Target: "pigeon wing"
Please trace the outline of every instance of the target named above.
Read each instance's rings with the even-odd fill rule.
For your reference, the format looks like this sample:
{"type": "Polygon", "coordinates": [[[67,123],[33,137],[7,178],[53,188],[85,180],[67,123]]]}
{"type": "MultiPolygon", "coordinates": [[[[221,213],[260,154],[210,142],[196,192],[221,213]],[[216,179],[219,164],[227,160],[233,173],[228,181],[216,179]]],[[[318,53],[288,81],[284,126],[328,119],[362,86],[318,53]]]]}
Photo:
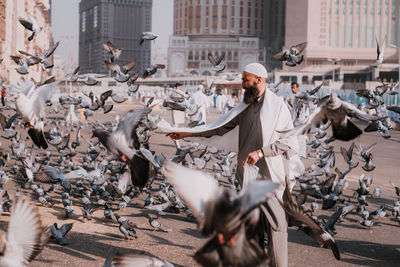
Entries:
{"type": "Polygon", "coordinates": [[[217,63],[214,57],[211,53],[208,53],[208,59],[209,61],[214,67],[217,66],[217,63]]]}
{"type": "Polygon", "coordinates": [[[216,65],[219,65],[221,63],[225,56],[226,52],[224,50],[222,53],[216,61],[216,65]]]}
{"type": "Polygon", "coordinates": [[[147,266],[158,266],[169,267],[173,267],[174,265],[166,261],[161,260],[156,257],[149,255],[148,255],[136,253],[134,254],[121,254],[123,255],[118,254],[114,257],[113,258],[113,263],[117,266],[126,267],[147,266]]]}
{"type": "Polygon", "coordinates": [[[382,117],[371,115],[358,109],[353,105],[350,103],[348,103],[341,100],[342,106],[346,111],[347,114],[352,117],[355,117],[361,120],[368,121],[373,121],[383,119],[383,117],[382,117]]]}
{"type": "Polygon", "coordinates": [[[131,70],[132,70],[136,63],[136,60],[133,60],[131,61],[125,65],[123,67],[123,71],[125,74],[131,70]]]}
{"type": "Polygon", "coordinates": [[[295,46],[294,47],[298,52],[300,54],[303,52],[307,45],[307,42],[303,42],[303,43],[298,44],[295,46]]]}
{"type": "Polygon", "coordinates": [[[63,237],[72,229],[73,223],[68,223],[70,224],[63,224],[61,228],[58,230],[60,230],[63,237]]]}
{"type": "Polygon", "coordinates": [[[295,135],[301,135],[307,133],[308,133],[313,129],[318,128],[321,124],[325,124],[328,120],[326,115],[325,110],[323,107],[319,107],[312,113],[304,124],[289,130],[281,131],[276,131],[281,134],[281,138],[286,138],[295,135]]]}
{"type": "Polygon", "coordinates": [[[43,53],[43,57],[46,58],[50,57],[54,52],[58,46],[59,45],[59,41],[57,42],[51,47],[43,53]]]}
{"type": "Polygon", "coordinates": [[[17,259],[21,262],[25,261],[28,262],[32,261],[36,255],[40,253],[42,247],[40,246],[42,229],[41,223],[37,208],[29,200],[19,199],[12,208],[11,216],[8,228],[6,245],[4,253],[4,257],[17,259]]]}
{"type": "Polygon", "coordinates": [[[237,200],[241,205],[241,215],[243,219],[246,215],[261,204],[266,202],[268,198],[272,196],[274,191],[280,186],[278,183],[274,183],[269,181],[255,180],[247,185],[241,192],[237,200]]]}
{"type": "Polygon", "coordinates": [[[379,41],[378,43],[378,39],[376,36],[377,50],[377,60],[379,60],[379,57],[381,53],[380,48],[379,41]]]}
{"type": "Polygon", "coordinates": [[[199,221],[204,218],[206,205],[208,201],[212,201],[217,198],[220,193],[220,190],[214,178],[203,172],[198,170],[189,169],[171,162],[165,163],[165,171],[164,173],[168,181],[173,185],[177,192],[185,201],[188,206],[193,212],[199,221]]]}
{"type": "Polygon", "coordinates": [[[20,17],[19,16],[18,20],[25,28],[31,31],[33,30],[32,26],[33,26],[31,22],[27,20],[20,17]]]}
{"type": "Polygon", "coordinates": [[[285,51],[281,51],[283,52],[280,52],[274,55],[273,58],[279,61],[283,61],[286,60],[286,56],[284,55],[286,55],[285,51]]]}

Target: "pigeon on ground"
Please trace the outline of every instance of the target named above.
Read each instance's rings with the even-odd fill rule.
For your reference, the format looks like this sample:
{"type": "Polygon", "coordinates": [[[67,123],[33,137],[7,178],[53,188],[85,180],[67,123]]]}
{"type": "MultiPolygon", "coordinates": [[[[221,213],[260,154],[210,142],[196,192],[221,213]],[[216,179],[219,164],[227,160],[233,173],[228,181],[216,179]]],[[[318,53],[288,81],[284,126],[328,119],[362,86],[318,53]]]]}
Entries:
{"type": "Polygon", "coordinates": [[[158,219],[158,215],[156,218],[153,218],[150,214],[146,215],[148,216],[149,222],[151,226],[155,231],[168,232],[168,230],[156,219],[158,219]]]}
{"type": "Polygon", "coordinates": [[[119,228],[120,232],[124,235],[125,239],[137,238],[136,231],[135,229],[136,225],[131,223],[127,218],[123,216],[119,216],[118,214],[115,214],[115,216],[119,224],[119,228]]]}
{"type": "Polygon", "coordinates": [[[58,244],[63,245],[67,245],[67,242],[65,241],[65,237],[68,232],[72,229],[73,223],[65,224],[63,224],[59,229],[57,223],[54,223],[51,227],[50,225],[50,229],[52,236],[51,236],[58,244]]]}

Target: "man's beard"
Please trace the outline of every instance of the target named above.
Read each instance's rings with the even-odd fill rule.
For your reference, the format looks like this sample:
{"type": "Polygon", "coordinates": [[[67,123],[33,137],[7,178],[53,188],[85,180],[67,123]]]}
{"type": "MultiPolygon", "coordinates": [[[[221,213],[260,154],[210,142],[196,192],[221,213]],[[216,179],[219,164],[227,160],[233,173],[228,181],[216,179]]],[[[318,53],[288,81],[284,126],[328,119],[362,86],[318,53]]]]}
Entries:
{"type": "Polygon", "coordinates": [[[247,88],[245,88],[244,99],[244,103],[248,104],[253,103],[255,102],[259,93],[258,88],[253,86],[247,88]]]}

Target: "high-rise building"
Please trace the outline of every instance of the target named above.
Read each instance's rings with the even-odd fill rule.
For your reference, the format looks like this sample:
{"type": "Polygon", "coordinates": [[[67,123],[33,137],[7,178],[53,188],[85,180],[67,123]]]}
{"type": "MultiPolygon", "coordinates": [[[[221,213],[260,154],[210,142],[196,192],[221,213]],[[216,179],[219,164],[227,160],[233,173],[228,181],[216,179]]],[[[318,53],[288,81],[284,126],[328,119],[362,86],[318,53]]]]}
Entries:
{"type": "MultiPolygon", "coordinates": [[[[331,79],[334,72],[337,80],[350,83],[361,82],[378,78],[394,81],[398,80],[398,50],[392,46],[400,46],[400,0],[287,0],[286,13],[286,28],[285,47],[307,41],[307,45],[304,62],[294,69],[284,65],[284,70],[292,70],[315,73],[314,80],[326,78],[331,79]],[[377,45],[376,38],[380,44],[385,43],[384,62],[377,69],[370,66],[377,57],[377,45]],[[332,59],[338,60],[336,64],[332,64],[332,59]]],[[[311,80],[312,76],[302,76],[302,81],[311,80]]]]}
{"type": "Polygon", "coordinates": [[[240,71],[247,64],[253,62],[258,62],[265,63],[263,38],[264,32],[264,0],[174,0],[174,34],[170,39],[168,54],[168,75],[182,75],[188,73],[203,75],[212,75],[212,67],[207,58],[207,54],[211,53],[216,56],[226,53],[224,62],[227,66],[227,71],[240,71]]]}
{"type": "Polygon", "coordinates": [[[267,70],[280,69],[282,68],[282,64],[278,61],[272,58],[273,55],[280,52],[285,44],[285,30],[286,8],[286,0],[265,0],[264,17],[264,30],[265,52],[265,62],[267,70]]]}
{"type": "Polygon", "coordinates": [[[141,47],[139,43],[143,32],[147,32],[151,30],[151,22],[152,0],[81,0],[79,7],[80,18],[79,41],[79,57],[80,73],[98,73],[105,74],[109,71],[103,62],[109,59],[109,53],[104,50],[102,45],[110,41],[117,47],[123,49],[120,58],[114,61],[122,66],[135,58],[136,64],[133,70],[142,70],[150,65],[151,53],[151,44],[147,40],[141,47]]]}
{"type": "MultiPolygon", "coordinates": [[[[1,80],[10,83],[16,83],[22,76],[17,73],[15,69],[18,65],[10,58],[10,55],[20,55],[17,50],[21,50],[33,54],[40,54],[49,48],[53,43],[50,26],[50,7],[49,0],[2,0],[0,3],[0,49],[1,53],[0,58],[4,59],[0,66],[0,72],[1,80]],[[43,27],[42,31],[34,37],[33,41],[27,41],[31,32],[25,29],[18,21],[18,17],[28,18],[27,13],[29,13],[37,20],[39,25],[43,27]]],[[[26,79],[33,78],[38,82],[47,75],[52,70],[44,70],[38,65],[29,67],[29,74],[23,76],[26,79]]]]}

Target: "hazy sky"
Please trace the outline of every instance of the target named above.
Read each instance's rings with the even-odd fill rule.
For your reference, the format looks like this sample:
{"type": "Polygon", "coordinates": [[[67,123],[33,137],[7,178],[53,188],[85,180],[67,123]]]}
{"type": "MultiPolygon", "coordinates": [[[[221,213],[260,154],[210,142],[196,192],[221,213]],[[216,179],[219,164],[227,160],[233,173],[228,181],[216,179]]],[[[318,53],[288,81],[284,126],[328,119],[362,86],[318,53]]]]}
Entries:
{"type": "MultiPolygon", "coordinates": [[[[64,59],[67,66],[71,65],[71,68],[78,64],[79,25],[79,4],[80,0],[52,0],[52,29],[54,41],[60,41],[60,44],[55,53],[59,55],[64,59]]],[[[169,37],[172,33],[173,29],[173,0],[153,0],[152,25],[152,32],[159,36],[153,44],[152,51],[152,58],[166,57],[169,37]]],[[[165,62],[157,62],[160,63],[167,63],[165,62]]]]}

